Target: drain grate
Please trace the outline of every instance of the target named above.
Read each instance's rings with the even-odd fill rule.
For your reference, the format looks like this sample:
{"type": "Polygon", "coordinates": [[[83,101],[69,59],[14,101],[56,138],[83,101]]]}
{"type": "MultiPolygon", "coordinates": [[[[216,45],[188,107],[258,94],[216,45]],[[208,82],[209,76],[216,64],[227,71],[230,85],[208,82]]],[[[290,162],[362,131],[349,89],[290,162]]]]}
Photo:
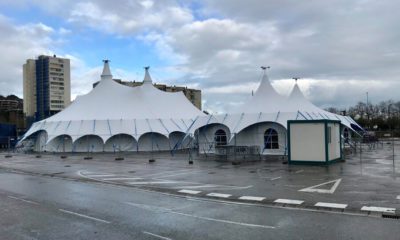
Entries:
{"type": "Polygon", "coordinates": [[[399,220],[400,219],[400,215],[385,214],[382,214],[382,218],[392,219],[396,219],[399,220]]]}

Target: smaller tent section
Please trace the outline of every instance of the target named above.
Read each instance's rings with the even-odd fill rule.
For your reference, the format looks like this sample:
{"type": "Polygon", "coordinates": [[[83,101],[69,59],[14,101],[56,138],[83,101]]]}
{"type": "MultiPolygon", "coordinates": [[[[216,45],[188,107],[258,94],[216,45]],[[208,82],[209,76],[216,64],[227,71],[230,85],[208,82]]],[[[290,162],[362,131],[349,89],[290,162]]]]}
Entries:
{"type": "Polygon", "coordinates": [[[84,152],[96,152],[143,151],[167,151],[181,149],[185,146],[185,137],[196,120],[205,114],[188,101],[182,92],[165,92],[154,87],[149,71],[149,67],[145,67],[145,73],[143,84],[137,87],[128,87],[113,81],[108,60],[105,60],[100,82],[92,91],[85,95],[79,97],[65,109],[57,114],[39,122],[34,123],[22,139],[22,143],[28,139],[35,139],[34,151],[52,151],[57,152],[61,151],[84,152]],[[69,136],[71,141],[65,148],[62,136],[69,136]],[[47,135],[35,134],[41,131],[47,135]]]}
{"type": "Polygon", "coordinates": [[[226,114],[204,116],[199,118],[192,127],[191,132],[196,132],[199,146],[199,153],[213,153],[218,139],[213,136],[217,130],[215,126],[224,126],[224,131],[227,132],[228,139],[226,144],[230,146],[246,146],[258,149],[258,153],[264,155],[287,155],[287,120],[325,120],[340,121],[341,124],[349,129],[353,129],[358,125],[354,120],[347,116],[343,116],[331,113],[319,108],[306,99],[300,89],[296,82],[288,98],[281,95],[275,91],[270,82],[266,73],[266,68],[263,68],[263,73],[259,87],[247,102],[226,114]]]}

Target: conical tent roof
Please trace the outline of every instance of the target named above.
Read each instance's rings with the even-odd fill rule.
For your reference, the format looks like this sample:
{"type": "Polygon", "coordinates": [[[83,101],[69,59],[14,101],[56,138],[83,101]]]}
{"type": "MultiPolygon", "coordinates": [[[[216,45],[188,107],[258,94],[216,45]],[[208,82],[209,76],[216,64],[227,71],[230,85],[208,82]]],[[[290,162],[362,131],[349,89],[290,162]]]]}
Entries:
{"type": "Polygon", "coordinates": [[[149,68],[145,68],[145,77],[142,85],[137,87],[130,87],[122,85],[112,80],[112,76],[109,70],[109,63],[105,62],[101,80],[97,86],[89,93],[76,99],[69,107],[57,114],[47,119],[46,121],[74,120],[125,119],[143,119],[176,118],[191,119],[204,114],[189,102],[182,92],[171,93],[162,91],[153,86],[151,77],[149,73],[149,68]]]}
{"type": "MultiPolygon", "coordinates": [[[[287,123],[287,120],[314,120],[319,119],[340,120],[342,124],[352,129],[352,125],[358,125],[354,120],[349,117],[335,114],[326,111],[316,106],[304,97],[297,83],[294,86],[289,96],[287,97],[281,95],[275,91],[269,80],[264,68],[262,79],[258,88],[255,93],[247,102],[228,113],[229,117],[218,116],[214,116],[215,122],[219,122],[219,118],[223,119],[223,123],[234,132],[238,132],[246,127],[259,122],[265,121],[278,123],[286,127],[287,123]],[[225,119],[231,119],[230,122],[225,119]]],[[[195,124],[196,127],[201,125],[208,121],[206,116],[198,120],[195,124]]]]}
{"type": "Polygon", "coordinates": [[[283,96],[276,92],[276,91],[271,84],[267,75],[266,71],[264,69],[261,81],[257,89],[252,97],[244,104],[235,109],[232,110],[232,113],[248,113],[271,112],[275,112],[280,111],[280,105],[288,100],[283,96]],[[280,104],[276,104],[279,102],[280,104]]]}
{"type": "Polygon", "coordinates": [[[49,138],[48,141],[60,135],[69,135],[74,140],[82,136],[90,134],[99,136],[105,141],[113,135],[122,133],[132,135],[137,139],[143,134],[149,132],[157,132],[166,136],[175,131],[186,132],[196,118],[205,114],[188,101],[182,92],[176,92],[172,93],[161,91],[153,86],[151,77],[149,73],[149,67],[145,67],[145,77],[142,85],[137,87],[130,87],[122,85],[112,80],[112,76],[109,65],[109,61],[105,60],[100,82],[91,92],[76,99],[72,104],[62,111],[53,116],[34,124],[25,135],[24,139],[37,131],[44,130],[48,133],[49,138]]]}
{"type": "Polygon", "coordinates": [[[308,100],[307,100],[296,82],[288,98],[287,104],[288,103],[286,110],[289,111],[295,111],[321,113],[325,113],[332,114],[316,106],[308,100]]]}

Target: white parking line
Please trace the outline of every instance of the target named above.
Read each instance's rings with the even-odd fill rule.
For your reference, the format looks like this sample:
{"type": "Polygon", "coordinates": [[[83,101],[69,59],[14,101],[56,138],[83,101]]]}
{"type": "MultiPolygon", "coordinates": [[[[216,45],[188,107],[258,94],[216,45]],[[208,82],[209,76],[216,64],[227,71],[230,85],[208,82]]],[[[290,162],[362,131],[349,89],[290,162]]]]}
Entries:
{"type": "Polygon", "coordinates": [[[145,234],[150,235],[157,238],[165,240],[173,240],[171,238],[165,237],[152,233],[145,231],[142,232],[145,234]]]}
{"type": "Polygon", "coordinates": [[[129,202],[125,202],[126,204],[146,210],[154,212],[159,211],[174,214],[193,218],[203,220],[218,222],[237,225],[248,227],[262,228],[269,229],[274,229],[277,227],[266,225],[261,225],[248,223],[231,221],[227,220],[212,218],[200,216],[192,214],[184,213],[175,211],[172,209],[165,208],[152,205],[140,204],[129,202]]]}
{"type": "Polygon", "coordinates": [[[147,182],[128,182],[128,184],[133,185],[146,185],[161,184],[168,184],[179,183],[175,181],[149,181],[147,182]]]}
{"type": "Polygon", "coordinates": [[[201,191],[189,190],[188,190],[183,189],[177,192],[191,194],[196,194],[201,193],[201,191]]]}
{"type": "Polygon", "coordinates": [[[345,204],[331,203],[321,202],[319,202],[315,204],[315,206],[320,207],[333,208],[344,209],[349,205],[345,204]]]}
{"type": "Polygon", "coordinates": [[[131,177],[117,177],[113,178],[105,178],[101,180],[107,181],[122,180],[141,180],[142,178],[135,177],[137,178],[131,177]]]}
{"type": "Polygon", "coordinates": [[[282,178],[280,175],[279,177],[277,177],[270,179],[272,181],[282,178]]]}
{"type": "Polygon", "coordinates": [[[396,199],[400,200],[400,196],[399,194],[396,198],[396,199]]]}
{"type": "Polygon", "coordinates": [[[38,205],[39,203],[32,201],[16,197],[12,196],[8,196],[8,198],[9,198],[21,201],[32,204],[38,205]]]}
{"type": "Polygon", "coordinates": [[[206,195],[208,196],[222,198],[228,198],[232,195],[230,194],[213,193],[210,193],[206,195]]]}
{"type": "Polygon", "coordinates": [[[361,209],[361,211],[365,211],[380,212],[391,213],[395,213],[395,210],[397,209],[393,208],[378,207],[370,206],[363,206],[361,209]]]}
{"type": "Polygon", "coordinates": [[[187,172],[174,173],[176,174],[162,175],[154,178],[164,178],[176,176],[181,175],[195,173],[199,172],[197,171],[185,171],[187,172]]]}
{"type": "Polygon", "coordinates": [[[97,218],[82,214],[66,210],[62,209],[59,209],[60,212],[61,210],[61,212],[77,216],[92,220],[100,222],[107,223],[107,224],[111,223],[111,222],[101,219],[97,218]]]}
{"type": "Polygon", "coordinates": [[[115,174],[85,174],[89,177],[110,177],[117,176],[115,174]]]}
{"type": "Polygon", "coordinates": [[[336,189],[339,185],[341,181],[341,179],[338,179],[334,180],[326,182],[320,184],[305,188],[299,190],[297,191],[305,192],[309,192],[326,193],[332,194],[334,193],[336,189]],[[330,184],[333,183],[334,183],[332,187],[329,189],[322,189],[318,188],[318,187],[330,184]]]}
{"type": "Polygon", "coordinates": [[[296,174],[299,173],[303,172],[305,170],[299,170],[295,172],[296,174]]]}
{"type": "Polygon", "coordinates": [[[274,226],[264,225],[253,224],[240,222],[236,222],[227,220],[211,218],[207,217],[198,216],[196,215],[183,213],[179,212],[171,211],[170,213],[176,214],[178,215],[190,217],[198,219],[225,223],[232,224],[249,227],[263,228],[268,229],[275,229],[275,227],[274,226]]]}
{"type": "Polygon", "coordinates": [[[238,198],[242,200],[258,201],[262,201],[266,198],[265,197],[261,197],[249,196],[242,196],[238,198]]]}
{"type": "MultiPolygon", "coordinates": [[[[225,190],[232,190],[243,189],[247,189],[253,187],[253,185],[245,186],[235,186],[223,185],[206,184],[204,185],[185,186],[181,186],[178,188],[189,188],[193,189],[200,188],[214,188],[214,190],[218,189],[225,190]]],[[[201,184],[199,183],[192,183],[195,184],[201,184]]]]}
{"type": "Polygon", "coordinates": [[[277,199],[273,202],[278,203],[288,204],[299,205],[301,204],[305,201],[299,200],[283,199],[277,199]]]}
{"type": "Polygon", "coordinates": [[[157,177],[161,177],[165,175],[165,176],[168,175],[187,172],[192,172],[192,170],[191,170],[181,169],[183,170],[169,171],[162,172],[150,174],[140,176],[138,177],[145,178],[153,178],[159,176],[157,177]]]}

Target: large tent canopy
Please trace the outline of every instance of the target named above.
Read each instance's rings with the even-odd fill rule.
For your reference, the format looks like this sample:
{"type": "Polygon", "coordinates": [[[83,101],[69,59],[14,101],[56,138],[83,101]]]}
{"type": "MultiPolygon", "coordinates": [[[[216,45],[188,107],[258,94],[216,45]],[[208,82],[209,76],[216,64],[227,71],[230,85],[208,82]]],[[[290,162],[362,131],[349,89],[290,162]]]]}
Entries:
{"type": "Polygon", "coordinates": [[[149,72],[149,67],[145,67],[145,77],[142,85],[134,88],[122,85],[112,80],[112,76],[109,65],[109,61],[105,60],[100,82],[92,91],[85,95],[78,97],[72,104],[62,111],[51,117],[33,124],[22,140],[40,131],[44,131],[48,134],[47,143],[55,138],[63,135],[71,137],[73,142],[85,136],[91,135],[98,136],[106,143],[109,138],[119,134],[126,134],[132,136],[137,142],[142,135],[148,133],[157,133],[167,137],[174,132],[181,132],[186,134],[198,117],[206,115],[189,102],[182,92],[177,92],[171,93],[162,91],[154,87],[149,72]]]}
{"type": "Polygon", "coordinates": [[[134,88],[122,85],[113,81],[108,60],[105,60],[100,82],[92,91],[85,95],[79,97],[68,107],[50,118],[34,123],[21,140],[31,137],[38,139],[35,143],[44,143],[46,150],[55,149],[59,152],[59,147],[71,149],[73,151],[111,151],[117,149],[127,149],[131,151],[149,151],[154,149],[163,150],[172,150],[188,142],[188,136],[198,133],[206,139],[207,144],[209,138],[212,143],[215,139],[215,132],[224,129],[229,143],[238,133],[247,140],[254,136],[254,126],[260,126],[279,129],[280,134],[286,134],[287,120],[314,120],[319,119],[340,120],[343,125],[352,130],[362,129],[354,120],[349,117],[331,113],[319,108],[306,99],[296,83],[288,97],[280,95],[272,86],[264,69],[260,84],[254,95],[246,102],[225,114],[213,115],[206,115],[189,102],[182,92],[170,93],[162,91],[154,87],[147,67],[142,85],[134,88]],[[46,148],[47,143],[51,148],[46,148]]]}
{"type": "Polygon", "coordinates": [[[319,108],[306,99],[298,86],[297,81],[288,97],[280,95],[272,86],[264,69],[260,84],[258,88],[248,101],[225,114],[221,115],[213,115],[201,117],[195,122],[192,131],[206,125],[219,123],[228,127],[231,133],[238,133],[247,127],[257,123],[266,122],[271,122],[276,123],[286,128],[287,128],[287,120],[312,120],[321,119],[340,120],[342,124],[350,129],[357,130],[352,127],[356,126],[359,127],[357,123],[350,117],[331,113],[319,108]]]}

